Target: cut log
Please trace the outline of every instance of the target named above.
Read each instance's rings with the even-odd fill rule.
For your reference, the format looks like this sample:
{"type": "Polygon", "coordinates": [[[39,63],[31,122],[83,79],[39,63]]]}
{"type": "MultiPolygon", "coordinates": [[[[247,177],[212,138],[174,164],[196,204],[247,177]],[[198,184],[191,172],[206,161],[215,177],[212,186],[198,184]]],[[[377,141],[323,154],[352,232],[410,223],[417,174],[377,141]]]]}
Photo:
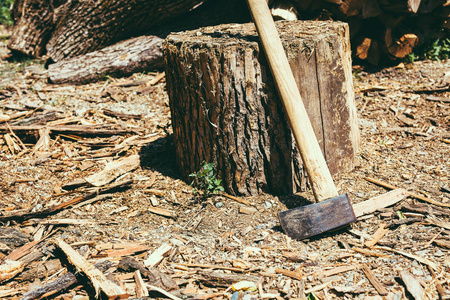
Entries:
{"type": "Polygon", "coordinates": [[[141,37],[130,39],[102,49],[83,55],[68,59],[49,65],[49,69],[48,74],[50,82],[60,84],[65,83],[82,84],[102,79],[106,75],[110,75],[118,77],[130,75],[137,72],[163,67],[163,59],[161,47],[163,39],[156,36],[141,36],[141,37]]]}
{"type": "Polygon", "coordinates": [[[380,6],[384,11],[391,12],[400,12],[417,13],[418,10],[421,3],[421,0],[378,0],[380,6]]]}
{"type": "Polygon", "coordinates": [[[142,34],[150,28],[164,21],[182,14],[190,10],[202,1],[200,0],[178,0],[154,1],[138,0],[131,3],[125,0],[119,1],[104,0],[88,1],[43,1],[33,0],[29,1],[15,1],[13,9],[13,17],[16,23],[8,48],[33,56],[41,56],[46,50],[54,61],[87,53],[115,43],[130,37],[142,34]]]}
{"type": "MultiPolygon", "coordinates": [[[[258,38],[253,24],[223,25],[169,35],[164,50],[166,66],[166,77],[173,123],[175,144],[179,169],[185,178],[198,170],[203,161],[216,163],[218,172],[228,192],[233,194],[256,195],[263,189],[279,194],[292,193],[306,188],[306,175],[274,85],[268,66],[258,44],[258,38]]],[[[315,132],[332,174],[351,169],[359,140],[352,82],[348,27],[343,22],[299,22],[277,23],[290,63],[315,132]]]]}
{"type": "Polygon", "coordinates": [[[413,48],[418,44],[418,38],[415,34],[409,33],[402,35],[400,38],[396,39],[392,36],[392,30],[387,28],[385,35],[385,43],[388,51],[390,55],[391,55],[395,58],[403,58],[407,55],[412,53],[413,48]]]}

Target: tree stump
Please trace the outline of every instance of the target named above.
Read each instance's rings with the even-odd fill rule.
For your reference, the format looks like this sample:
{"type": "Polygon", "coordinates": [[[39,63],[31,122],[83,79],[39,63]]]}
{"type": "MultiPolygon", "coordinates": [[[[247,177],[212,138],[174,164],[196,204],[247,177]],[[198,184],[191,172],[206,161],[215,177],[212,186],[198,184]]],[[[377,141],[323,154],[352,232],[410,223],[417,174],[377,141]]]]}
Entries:
{"type": "MultiPolygon", "coordinates": [[[[226,190],[230,193],[244,195],[256,195],[261,191],[283,194],[304,190],[307,185],[307,177],[285,115],[253,24],[249,23],[237,25],[222,25],[173,34],[167,37],[164,48],[167,86],[170,102],[178,167],[183,177],[187,179],[189,174],[198,171],[203,161],[216,163],[217,169],[226,190]]],[[[291,66],[315,132],[332,174],[352,169],[359,138],[352,80],[350,49],[348,25],[340,22],[323,22],[298,21],[276,23],[291,66]]]]}

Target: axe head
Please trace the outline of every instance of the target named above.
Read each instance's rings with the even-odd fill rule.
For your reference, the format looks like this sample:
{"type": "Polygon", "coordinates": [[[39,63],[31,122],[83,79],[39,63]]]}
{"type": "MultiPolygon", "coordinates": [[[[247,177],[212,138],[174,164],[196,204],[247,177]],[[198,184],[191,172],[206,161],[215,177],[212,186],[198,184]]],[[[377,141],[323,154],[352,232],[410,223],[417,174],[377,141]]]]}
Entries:
{"type": "Polygon", "coordinates": [[[290,237],[294,239],[299,240],[314,236],[335,229],[343,227],[355,221],[356,219],[352,206],[347,194],[337,196],[317,203],[296,208],[277,213],[284,232],[290,237]]]}

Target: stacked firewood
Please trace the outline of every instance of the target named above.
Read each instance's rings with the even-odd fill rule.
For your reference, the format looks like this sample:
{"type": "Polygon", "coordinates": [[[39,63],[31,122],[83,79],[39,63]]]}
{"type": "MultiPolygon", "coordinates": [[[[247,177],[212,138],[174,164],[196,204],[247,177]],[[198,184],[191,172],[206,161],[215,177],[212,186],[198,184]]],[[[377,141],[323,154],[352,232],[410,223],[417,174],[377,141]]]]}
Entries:
{"type": "MultiPolygon", "coordinates": [[[[73,77],[74,63],[86,62],[93,58],[95,62],[87,65],[95,65],[101,74],[110,73],[122,75],[143,71],[139,69],[140,64],[147,69],[162,67],[162,55],[160,49],[163,39],[171,32],[226,23],[240,23],[252,21],[244,0],[222,0],[208,1],[190,0],[150,1],[138,0],[131,7],[127,0],[116,1],[112,7],[109,0],[83,1],[79,2],[61,1],[59,6],[50,5],[45,1],[30,1],[16,0],[12,10],[12,16],[15,23],[8,47],[14,52],[36,57],[47,55],[51,62],[60,62],[110,46],[108,59],[100,63],[106,66],[98,66],[96,54],[68,64],[70,71],[66,76],[73,77]],[[138,58],[129,59],[129,63],[123,58],[129,56],[128,44],[121,44],[124,40],[141,35],[141,40],[132,40],[133,45],[143,45],[139,48],[132,51],[138,58]],[[129,67],[121,65],[115,67],[114,61],[124,61],[129,67]]],[[[450,0],[269,0],[275,19],[341,20],[349,23],[354,58],[364,60],[375,65],[388,61],[403,58],[412,52],[413,48],[431,40],[450,36],[450,0]]],[[[80,82],[97,78],[88,74],[82,79],[76,78],[80,82]]],[[[58,66],[57,73],[66,74],[64,67],[58,66]]],[[[55,78],[54,82],[66,82],[74,80],[55,78]]],[[[83,73],[86,68],[76,67],[77,71],[83,73]]]]}
{"type": "Polygon", "coordinates": [[[450,37],[450,1],[446,0],[325,0],[318,1],[306,0],[292,0],[299,13],[299,18],[323,18],[343,20],[349,23],[354,57],[376,65],[387,60],[394,60],[403,58],[412,52],[413,48],[436,39],[450,37]]]}

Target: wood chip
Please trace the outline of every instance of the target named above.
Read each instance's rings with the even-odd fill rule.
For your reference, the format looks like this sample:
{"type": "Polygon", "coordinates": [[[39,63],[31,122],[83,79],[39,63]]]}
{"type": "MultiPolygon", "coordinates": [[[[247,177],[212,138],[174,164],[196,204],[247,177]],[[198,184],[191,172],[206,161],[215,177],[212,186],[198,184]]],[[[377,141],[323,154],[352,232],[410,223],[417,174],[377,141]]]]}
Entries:
{"type": "Polygon", "coordinates": [[[353,209],[356,217],[359,217],[366,214],[369,214],[379,209],[387,207],[392,205],[404,199],[407,195],[407,191],[404,189],[396,189],[394,190],[379,196],[371,198],[365,201],[353,205],[353,209]]]}
{"type": "Polygon", "coordinates": [[[5,259],[0,265],[0,283],[2,283],[6,281],[11,279],[21,272],[22,272],[26,264],[24,262],[12,260],[10,259],[5,259]]]}
{"type": "Polygon", "coordinates": [[[170,293],[158,287],[150,285],[147,285],[148,289],[152,291],[156,291],[173,300],[184,300],[181,298],[177,297],[170,293]]]}
{"type": "Polygon", "coordinates": [[[405,284],[406,288],[410,294],[414,297],[415,300],[420,300],[424,299],[425,295],[425,292],[421,285],[419,281],[415,276],[410,273],[406,271],[403,271],[399,273],[402,280],[405,284]]]}
{"type": "Polygon", "coordinates": [[[329,277],[337,274],[344,273],[349,271],[354,270],[359,268],[359,265],[358,265],[354,264],[356,265],[343,266],[337,267],[329,270],[321,271],[319,274],[315,273],[316,278],[317,277],[329,277]]]}
{"type": "Polygon", "coordinates": [[[131,156],[119,159],[119,160],[108,163],[102,171],[87,177],[84,179],[91,184],[98,187],[109,183],[118,177],[137,168],[140,164],[140,160],[139,155],[131,155],[131,156]]]}
{"type": "Polygon", "coordinates": [[[144,265],[149,268],[152,268],[158,265],[164,258],[172,250],[172,246],[168,244],[163,244],[156,250],[150,254],[148,258],[144,261],[144,265]]]}
{"type": "Polygon", "coordinates": [[[142,278],[141,274],[139,270],[137,270],[133,273],[136,284],[136,295],[138,298],[150,296],[147,288],[142,278]]]}
{"type": "Polygon", "coordinates": [[[300,281],[304,278],[303,277],[301,273],[297,271],[292,271],[278,268],[278,269],[275,270],[276,273],[282,274],[284,275],[300,281]]]}
{"type": "Polygon", "coordinates": [[[371,248],[388,232],[389,232],[389,229],[385,228],[385,224],[380,224],[379,228],[376,231],[373,235],[371,240],[366,241],[365,244],[366,247],[371,248]]]}
{"type": "Polygon", "coordinates": [[[154,207],[147,207],[146,210],[147,211],[151,213],[152,213],[163,216],[174,219],[178,218],[177,217],[177,216],[174,212],[160,208],[154,207]]]}
{"type": "Polygon", "coordinates": [[[77,270],[85,274],[90,280],[94,288],[96,293],[96,297],[100,297],[100,290],[107,295],[108,299],[125,299],[130,296],[120,287],[114,283],[108,280],[102,272],[96,268],[84,258],[76,251],[69,245],[60,239],[55,239],[54,242],[66,255],[70,263],[75,266],[77,270]]]}
{"type": "Polygon", "coordinates": [[[369,281],[374,287],[381,296],[385,296],[389,293],[388,292],[384,286],[382,285],[371,271],[366,265],[362,265],[361,267],[364,273],[369,281]]]}

